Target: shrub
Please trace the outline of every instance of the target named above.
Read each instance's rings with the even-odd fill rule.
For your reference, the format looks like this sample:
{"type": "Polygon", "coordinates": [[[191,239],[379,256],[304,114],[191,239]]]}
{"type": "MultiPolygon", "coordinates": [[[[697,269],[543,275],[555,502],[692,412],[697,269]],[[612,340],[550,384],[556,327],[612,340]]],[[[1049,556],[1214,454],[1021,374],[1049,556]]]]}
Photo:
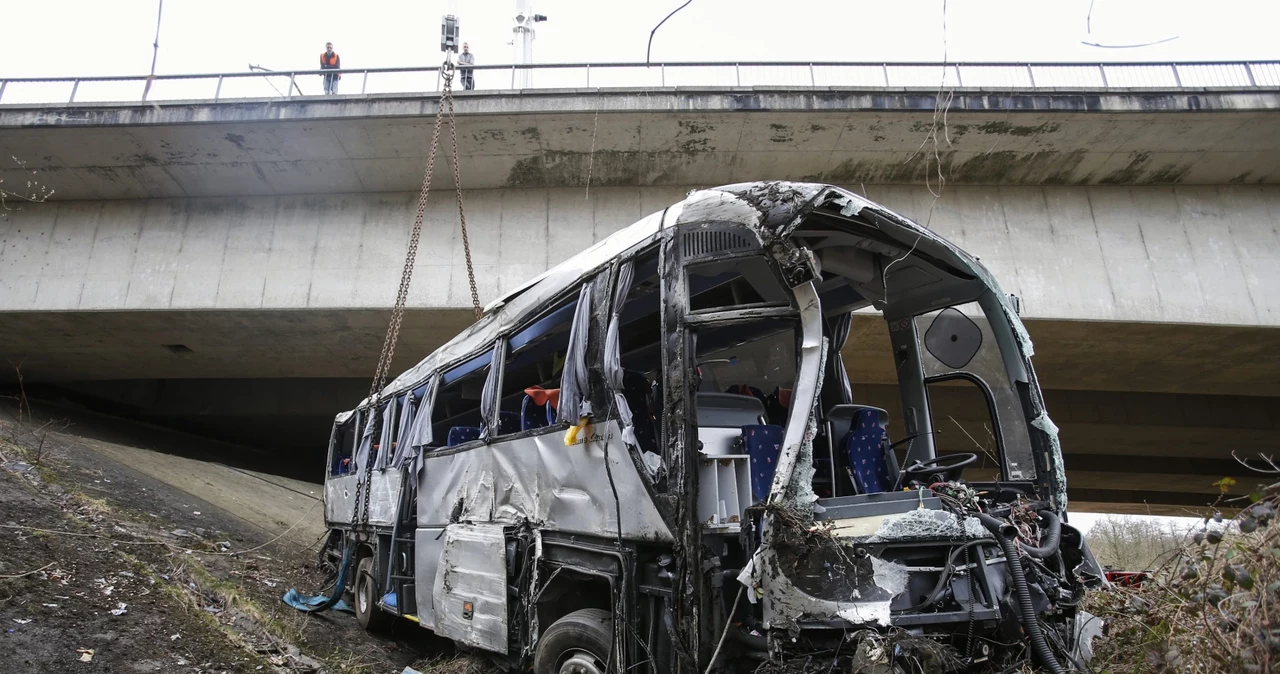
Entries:
{"type": "MultiPolygon", "coordinates": [[[[1280,672],[1280,542],[1280,526],[1274,520],[1280,505],[1280,482],[1259,488],[1234,518],[1226,519],[1220,512],[1205,518],[1203,525],[1162,553],[1155,553],[1152,578],[1139,587],[1112,587],[1109,591],[1091,593],[1088,609],[1108,622],[1105,637],[1096,642],[1092,669],[1098,673],[1176,672],[1192,674],[1229,672],[1260,673],[1280,672]]],[[[1166,540],[1162,537],[1136,553],[1133,560],[1152,553],[1166,540]]]]}

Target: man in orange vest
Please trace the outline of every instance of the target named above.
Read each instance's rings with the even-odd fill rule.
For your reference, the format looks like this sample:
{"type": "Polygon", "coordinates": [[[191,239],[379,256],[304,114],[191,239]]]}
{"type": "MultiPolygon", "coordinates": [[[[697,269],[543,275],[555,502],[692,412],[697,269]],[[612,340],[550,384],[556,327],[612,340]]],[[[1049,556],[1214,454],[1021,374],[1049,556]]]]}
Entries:
{"type": "MultiPolygon", "coordinates": [[[[340,58],[333,49],[333,44],[330,42],[326,44],[326,51],[321,54],[320,59],[320,66],[322,70],[337,70],[341,68],[340,62],[340,58]]],[[[338,81],[341,77],[341,73],[327,73],[323,75],[324,85],[324,91],[326,95],[338,93],[338,81]]]]}

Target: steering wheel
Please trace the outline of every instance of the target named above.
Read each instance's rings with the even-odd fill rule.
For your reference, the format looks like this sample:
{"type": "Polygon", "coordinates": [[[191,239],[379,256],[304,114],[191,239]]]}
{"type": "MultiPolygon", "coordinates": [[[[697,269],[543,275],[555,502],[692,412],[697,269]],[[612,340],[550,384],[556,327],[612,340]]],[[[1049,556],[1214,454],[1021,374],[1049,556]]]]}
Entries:
{"type": "Polygon", "coordinates": [[[977,461],[978,455],[971,453],[956,453],[923,461],[915,460],[905,468],[904,473],[908,480],[922,483],[945,482],[959,479],[963,468],[977,461]]]}

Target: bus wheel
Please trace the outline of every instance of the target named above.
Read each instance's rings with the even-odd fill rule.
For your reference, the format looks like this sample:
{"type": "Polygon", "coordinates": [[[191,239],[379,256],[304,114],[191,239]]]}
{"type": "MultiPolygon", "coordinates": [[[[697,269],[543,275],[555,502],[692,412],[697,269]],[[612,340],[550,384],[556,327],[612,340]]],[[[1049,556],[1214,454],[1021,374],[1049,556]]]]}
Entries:
{"type": "Polygon", "coordinates": [[[390,623],[392,616],[384,610],[378,607],[377,584],[374,572],[374,561],[372,557],[367,556],[361,559],[357,567],[356,582],[354,593],[355,610],[357,619],[361,627],[368,631],[377,631],[384,628],[390,623]]]}
{"type": "Polygon", "coordinates": [[[611,613],[600,609],[581,609],[562,617],[546,630],[539,641],[534,662],[534,674],[606,674],[613,640],[611,613]]]}

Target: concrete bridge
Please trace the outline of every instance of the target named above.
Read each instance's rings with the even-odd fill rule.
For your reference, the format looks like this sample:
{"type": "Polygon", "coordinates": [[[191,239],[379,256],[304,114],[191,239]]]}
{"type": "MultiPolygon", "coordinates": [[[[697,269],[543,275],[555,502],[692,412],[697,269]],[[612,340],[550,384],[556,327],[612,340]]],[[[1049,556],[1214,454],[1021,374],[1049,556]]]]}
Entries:
{"type": "MultiPolygon", "coordinates": [[[[957,89],[942,108],[935,92],[795,86],[467,92],[458,96],[460,162],[482,301],[491,299],[613,231],[682,198],[690,188],[754,179],[805,179],[840,183],[930,226],[982,258],[1008,291],[1020,295],[1051,410],[1062,429],[1075,502],[1168,512],[1214,500],[1216,479],[1232,474],[1251,487],[1230,452],[1276,451],[1280,407],[1280,87],[1034,90],[957,89]]],[[[33,180],[56,192],[47,202],[23,204],[0,221],[0,355],[21,367],[26,384],[40,394],[239,440],[315,455],[333,412],[350,406],[367,386],[396,286],[438,98],[433,94],[375,94],[329,97],[0,106],[0,154],[22,160],[2,174],[5,189],[33,180]]],[[[469,323],[469,299],[451,198],[433,197],[396,368],[406,366],[469,323]]],[[[845,354],[859,398],[894,408],[896,399],[883,322],[867,315],[858,319],[845,354]]],[[[448,174],[438,162],[436,188],[448,188],[448,174]]]]}

